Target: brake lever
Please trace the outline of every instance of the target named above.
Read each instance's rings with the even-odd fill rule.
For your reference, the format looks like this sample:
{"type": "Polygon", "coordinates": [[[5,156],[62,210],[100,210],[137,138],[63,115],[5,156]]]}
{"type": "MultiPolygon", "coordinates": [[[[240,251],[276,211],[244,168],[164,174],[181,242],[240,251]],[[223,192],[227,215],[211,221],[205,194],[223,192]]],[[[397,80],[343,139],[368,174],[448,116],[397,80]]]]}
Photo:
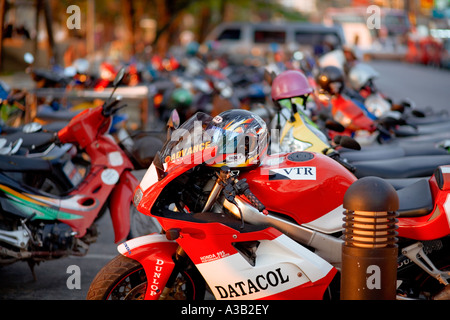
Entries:
{"type": "Polygon", "coordinates": [[[233,179],[231,177],[226,183],[226,184],[223,190],[223,193],[227,201],[234,204],[239,211],[241,219],[241,229],[243,229],[245,225],[243,214],[238,204],[235,199],[236,193],[236,189],[232,184],[233,179]]]}
{"type": "Polygon", "coordinates": [[[109,103],[105,103],[102,108],[103,108],[102,113],[103,116],[107,117],[111,116],[113,112],[113,108],[122,100],[119,99],[117,99],[109,103]]]}

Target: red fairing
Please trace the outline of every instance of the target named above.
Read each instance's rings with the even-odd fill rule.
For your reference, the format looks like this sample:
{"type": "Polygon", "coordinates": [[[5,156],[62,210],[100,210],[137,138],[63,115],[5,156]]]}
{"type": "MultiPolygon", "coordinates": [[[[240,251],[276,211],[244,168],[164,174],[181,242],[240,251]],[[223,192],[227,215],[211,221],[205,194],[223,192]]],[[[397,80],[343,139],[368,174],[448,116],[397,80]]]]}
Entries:
{"type": "MultiPolygon", "coordinates": [[[[234,229],[219,223],[194,223],[185,221],[181,222],[178,220],[161,218],[160,221],[164,229],[180,228],[180,237],[175,241],[183,248],[190,258],[197,266],[214,261],[219,261],[227,258],[239,253],[234,245],[235,243],[268,240],[273,240],[281,236],[281,232],[273,228],[269,228],[253,232],[246,232],[242,233],[234,229]]],[[[276,299],[287,300],[289,299],[320,300],[337,272],[337,269],[331,268],[325,276],[313,282],[309,281],[306,283],[278,293],[266,296],[261,299],[276,299]]],[[[142,263],[138,258],[137,260],[142,263]]]]}
{"type": "Polygon", "coordinates": [[[251,171],[241,173],[240,178],[246,178],[251,190],[260,201],[265,205],[267,210],[284,214],[294,219],[297,223],[301,224],[310,222],[337,208],[342,204],[344,195],[348,187],[357,179],[351,173],[335,161],[324,155],[306,152],[301,152],[305,157],[300,161],[293,161],[288,158],[296,159],[288,154],[282,155],[268,156],[261,167],[251,171]]]}
{"type": "Polygon", "coordinates": [[[375,127],[373,121],[365,115],[363,111],[354,103],[350,100],[340,95],[336,97],[333,97],[331,102],[332,104],[332,114],[334,118],[339,111],[347,118],[351,120],[351,128],[354,130],[361,130],[374,131],[375,127]]]}
{"type": "Polygon", "coordinates": [[[234,245],[235,242],[240,242],[260,240],[272,240],[280,236],[281,232],[273,228],[268,228],[261,231],[240,233],[237,230],[220,223],[205,223],[181,222],[178,220],[164,218],[159,220],[165,231],[174,228],[181,228],[180,235],[182,236],[176,240],[186,252],[195,264],[206,262],[201,259],[206,257],[213,252],[221,252],[224,257],[238,253],[234,245]]]}
{"type": "Polygon", "coordinates": [[[433,211],[427,215],[416,217],[399,217],[398,225],[398,229],[397,229],[399,237],[403,237],[416,240],[433,240],[448,236],[450,233],[450,197],[447,190],[443,191],[439,189],[436,182],[436,178],[432,176],[429,181],[435,205],[435,207],[433,211]]]}
{"type": "MultiPolygon", "coordinates": [[[[171,172],[163,179],[153,184],[147,189],[143,190],[143,195],[142,199],[137,206],[137,210],[141,213],[148,215],[150,215],[150,211],[153,205],[163,189],[174,179],[185,172],[198,165],[194,163],[183,165],[172,165],[170,162],[167,172],[171,172]]],[[[136,189],[140,188],[139,185],[136,189]]]]}
{"type": "Polygon", "coordinates": [[[137,244],[135,247],[133,244],[134,242],[138,243],[149,236],[136,238],[127,242],[125,242],[121,245],[126,251],[122,252],[123,255],[139,262],[144,267],[148,282],[147,288],[144,300],[158,300],[174,268],[173,256],[178,245],[176,242],[161,241],[151,242],[141,245],[137,244]]]}
{"type": "Polygon", "coordinates": [[[325,292],[326,291],[337,272],[337,268],[333,268],[327,275],[327,276],[315,282],[309,282],[305,284],[282,292],[274,295],[268,296],[258,300],[322,300],[325,292]]]}
{"type": "Polygon", "coordinates": [[[112,191],[110,203],[110,212],[114,230],[115,232],[115,241],[116,243],[126,238],[129,232],[130,226],[130,216],[122,213],[127,212],[132,204],[133,193],[139,182],[133,174],[129,171],[125,171],[121,176],[119,182],[116,187],[112,191]]]}

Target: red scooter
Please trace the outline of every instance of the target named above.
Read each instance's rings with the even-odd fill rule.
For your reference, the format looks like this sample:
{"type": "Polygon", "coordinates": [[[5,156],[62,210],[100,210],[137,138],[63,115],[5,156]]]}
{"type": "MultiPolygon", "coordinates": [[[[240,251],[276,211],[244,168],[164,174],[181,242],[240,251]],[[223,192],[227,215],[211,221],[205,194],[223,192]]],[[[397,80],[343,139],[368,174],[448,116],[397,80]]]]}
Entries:
{"type": "MultiPolygon", "coordinates": [[[[78,181],[74,187],[65,194],[55,195],[25,185],[11,177],[11,173],[15,170],[27,171],[40,170],[38,164],[42,165],[46,161],[42,159],[35,160],[18,156],[2,160],[0,175],[0,202],[2,209],[0,213],[0,265],[23,260],[34,262],[72,255],[86,255],[89,244],[95,241],[97,237],[94,221],[109,207],[115,234],[115,242],[123,241],[130,234],[130,208],[132,204],[133,193],[139,182],[131,172],[133,165],[131,161],[115,140],[108,133],[113,114],[122,107],[118,106],[119,100],[109,100],[102,106],[85,110],[76,116],[52,138],[54,144],[72,144],[89,157],[89,163],[84,177],[78,181]]],[[[77,168],[73,165],[63,170],[69,177],[78,174],[77,168]]],[[[123,74],[123,69],[114,81],[117,86],[123,74]]]]}
{"type": "MultiPolygon", "coordinates": [[[[163,234],[151,234],[123,242],[118,248],[120,254],[106,265],[92,281],[87,299],[203,299],[207,286],[216,299],[307,299],[340,298],[331,283],[339,280],[343,225],[343,198],[347,189],[356,179],[351,173],[337,162],[320,153],[298,152],[267,156],[267,130],[259,117],[242,110],[229,110],[214,118],[198,113],[173,133],[146,173],[134,195],[134,203],[142,214],[156,218],[164,230],[163,234]]],[[[398,278],[401,284],[398,289],[399,298],[449,298],[449,271],[440,271],[440,267],[448,268],[450,221],[448,203],[450,177],[446,167],[441,167],[438,176],[412,185],[399,192],[399,257],[398,278]]]]}
{"type": "MultiPolygon", "coordinates": [[[[78,204],[88,206],[82,210],[86,213],[79,212],[84,219],[71,220],[68,224],[82,234],[92,223],[102,206],[109,201],[109,205],[115,234],[115,242],[124,240],[128,234],[130,229],[129,211],[133,191],[138,181],[131,172],[133,165],[131,161],[115,140],[108,133],[112,120],[112,116],[122,107],[118,105],[121,100],[113,100],[95,108],[86,109],[71,120],[68,125],[58,132],[59,141],[65,143],[72,143],[85,150],[91,161],[91,170],[78,189],[73,192],[77,194],[78,204]]],[[[124,69],[121,69],[113,82],[115,89],[124,75],[124,69]]]]}

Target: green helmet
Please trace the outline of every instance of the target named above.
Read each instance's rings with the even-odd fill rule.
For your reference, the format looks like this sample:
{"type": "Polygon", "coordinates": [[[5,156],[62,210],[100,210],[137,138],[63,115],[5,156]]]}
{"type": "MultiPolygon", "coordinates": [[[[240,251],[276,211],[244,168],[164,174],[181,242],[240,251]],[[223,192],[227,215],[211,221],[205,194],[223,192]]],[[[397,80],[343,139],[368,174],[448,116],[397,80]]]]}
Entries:
{"type": "Polygon", "coordinates": [[[182,88],[178,88],[173,91],[171,99],[172,104],[171,105],[172,108],[185,108],[189,107],[192,103],[193,98],[191,93],[189,90],[182,88]]]}

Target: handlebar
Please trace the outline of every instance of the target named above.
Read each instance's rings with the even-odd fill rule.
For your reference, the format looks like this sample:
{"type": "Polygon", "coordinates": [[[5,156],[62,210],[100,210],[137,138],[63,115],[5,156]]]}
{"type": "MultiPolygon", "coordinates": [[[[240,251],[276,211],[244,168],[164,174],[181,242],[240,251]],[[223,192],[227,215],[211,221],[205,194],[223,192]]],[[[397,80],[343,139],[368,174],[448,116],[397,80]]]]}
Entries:
{"type": "Polygon", "coordinates": [[[268,212],[263,204],[259,200],[250,190],[248,184],[245,179],[239,180],[233,177],[229,177],[224,181],[222,180],[223,185],[224,183],[223,193],[225,197],[228,201],[232,203],[236,206],[240,213],[242,223],[241,228],[244,228],[244,218],[243,213],[240,208],[235,199],[235,196],[238,195],[244,194],[251,204],[261,212],[267,216],[268,212]]]}
{"type": "Polygon", "coordinates": [[[112,113],[112,109],[121,101],[118,99],[116,99],[110,102],[109,103],[105,102],[102,107],[103,108],[102,112],[102,116],[103,115],[106,117],[110,116],[112,113]]]}
{"type": "Polygon", "coordinates": [[[356,172],[356,167],[346,161],[339,156],[341,155],[337,152],[333,152],[327,155],[329,156],[329,157],[336,161],[348,170],[353,173],[356,172]]]}
{"type": "Polygon", "coordinates": [[[258,209],[258,211],[262,212],[262,213],[266,214],[267,211],[265,207],[256,196],[252,193],[250,189],[247,189],[244,193],[244,194],[254,207],[258,209]]]}
{"type": "Polygon", "coordinates": [[[237,192],[237,194],[244,194],[246,198],[250,201],[251,204],[261,212],[267,215],[268,213],[265,207],[261,202],[252,192],[249,188],[249,186],[245,179],[239,180],[235,179],[235,188],[237,192]]]}
{"type": "Polygon", "coordinates": [[[377,124],[376,127],[377,131],[382,134],[386,136],[391,137],[391,132],[382,125],[381,124],[377,124]]]}
{"type": "Polygon", "coordinates": [[[106,101],[105,104],[101,107],[103,108],[102,113],[103,116],[108,117],[112,115],[118,111],[118,110],[127,106],[126,104],[116,107],[121,101],[121,99],[116,99],[108,103],[106,101]]]}

